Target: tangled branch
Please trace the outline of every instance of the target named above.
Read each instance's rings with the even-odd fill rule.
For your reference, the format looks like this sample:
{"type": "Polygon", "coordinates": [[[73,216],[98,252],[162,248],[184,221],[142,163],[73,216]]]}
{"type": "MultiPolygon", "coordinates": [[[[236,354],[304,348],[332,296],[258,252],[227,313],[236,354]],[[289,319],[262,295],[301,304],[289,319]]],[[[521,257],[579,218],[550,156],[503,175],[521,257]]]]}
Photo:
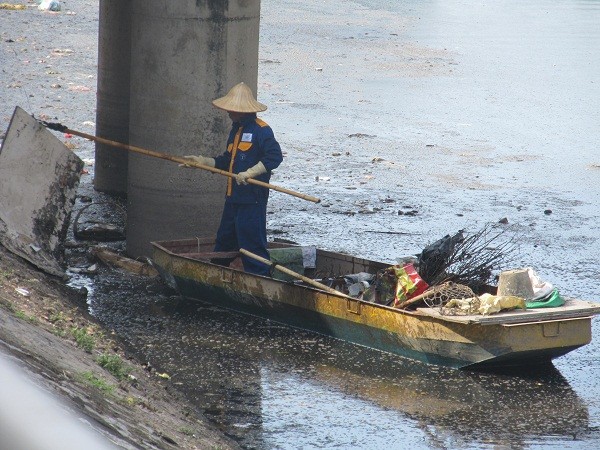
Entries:
{"type": "Polygon", "coordinates": [[[419,275],[431,286],[436,286],[449,281],[469,286],[474,292],[479,293],[483,291],[485,286],[491,284],[494,277],[494,273],[507,263],[511,256],[518,246],[518,239],[516,235],[508,236],[509,229],[505,228],[498,229],[495,224],[488,224],[481,231],[465,236],[465,230],[461,230],[453,236],[448,235],[425,248],[419,257],[419,275]]]}

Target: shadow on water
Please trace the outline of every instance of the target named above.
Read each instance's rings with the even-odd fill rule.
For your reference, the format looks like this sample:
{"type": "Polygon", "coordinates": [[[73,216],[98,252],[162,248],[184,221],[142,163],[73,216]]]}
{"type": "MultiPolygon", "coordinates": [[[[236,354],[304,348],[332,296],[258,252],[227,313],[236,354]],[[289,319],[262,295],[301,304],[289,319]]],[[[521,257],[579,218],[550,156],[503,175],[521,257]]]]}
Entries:
{"type": "Polygon", "coordinates": [[[418,436],[417,444],[443,448],[459,445],[509,445],[513,448],[526,447],[528,442],[576,440],[595,431],[589,424],[588,409],[558,370],[551,365],[533,373],[502,373],[468,372],[426,365],[251,316],[242,315],[206,304],[184,300],[157,280],[126,279],[119,275],[97,284],[90,304],[96,316],[119,335],[145,360],[159,371],[169,373],[173,384],[180,390],[222,430],[246,448],[329,448],[333,445],[346,445],[358,448],[374,448],[394,438],[402,439],[408,429],[418,436]]]}

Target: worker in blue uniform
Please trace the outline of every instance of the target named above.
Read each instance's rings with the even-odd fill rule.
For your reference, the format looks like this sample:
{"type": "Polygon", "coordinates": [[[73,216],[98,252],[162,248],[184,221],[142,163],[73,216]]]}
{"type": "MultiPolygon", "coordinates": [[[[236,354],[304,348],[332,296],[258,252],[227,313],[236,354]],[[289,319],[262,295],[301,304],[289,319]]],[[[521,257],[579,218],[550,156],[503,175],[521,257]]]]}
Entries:
{"type": "MultiPolygon", "coordinates": [[[[267,107],[255,99],[251,89],[245,83],[238,83],[225,96],[212,101],[214,106],[227,112],[232,122],[225,152],[215,158],[191,155],[185,157],[192,161],[236,174],[234,178],[228,178],[224,208],[216,238],[215,252],[237,251],[242,248],[269,260],[266,231],[266,217],[269,188],[247,183],[250,178],[269,183],[271,171],[279,166],[283,158],[280,146],[268,124],[256,116],[256,112],[266,111],[267,107]]],[[[246,272],[269,276],[270,267],[242,254],[243,267],[246,272]]],[[[232,260],[212,260],[218,264],[228,265],[232,260]]]]}

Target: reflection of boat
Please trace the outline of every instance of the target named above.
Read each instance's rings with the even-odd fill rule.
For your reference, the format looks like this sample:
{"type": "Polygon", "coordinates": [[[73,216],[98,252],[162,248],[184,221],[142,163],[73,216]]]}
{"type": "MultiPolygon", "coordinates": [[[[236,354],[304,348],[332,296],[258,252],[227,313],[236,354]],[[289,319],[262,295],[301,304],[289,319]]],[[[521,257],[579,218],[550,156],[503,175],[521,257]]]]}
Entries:
{"type": "MultiPolygon", "coordinates": [[[[600,305],[570,298],[563,307],[503,312],[490,316],[446,316],[431,308],[419,308],[414,311],[401,310],[319,290],[314,287],[246,273],[234,262],[228,267],[213,264],[210,259],[237,257],[238,253],[220,254],[212,252],[214,242],[211,238],[153,242],[153,263],[170,286],[176,289],[185,297],[208,301],[226,308],[265,317],[294,326],[318,332],[361,345],[397,354],[425,362],[459,368],[470,367],[494,367],[541,364],[591,342],[591,316],[600,312],[600,305]]],[[[317,249],[316,258],[316,273],[326,273],[330,276],[340,276],[362,272],[374,273],[390,264],[317,249]]],[[[270,243],[271,248],[290,248],[290,244],[270,243]]]]}
{"type": "Polygon", "coordinates": [[[581,437],[592,431],[588,409],[586,405],[556,368],[550,364],[530,373],[524,370],[503,374],[458,371],[438,368],[433,372],[425,366],[417,364],[405,364],[391,359],[383,360],[377,364],[362,364],[358,368],[354,362],[370,359],[366,348],[363,352],[336,355],[336,358],[326,361],[321,357],[312,365],[305,360],[301,362],[314,368],[310,373],[310,378],[350,395],[375,404],[387,411],[396,411],[414,420],[430,439],[438,443],[434,448],[447,448],[470,447],[475,443],[484,443],[488,446],[499,445],[503,448],[523,448],[528,441],[539,442],[540,438],[581,437]]]}

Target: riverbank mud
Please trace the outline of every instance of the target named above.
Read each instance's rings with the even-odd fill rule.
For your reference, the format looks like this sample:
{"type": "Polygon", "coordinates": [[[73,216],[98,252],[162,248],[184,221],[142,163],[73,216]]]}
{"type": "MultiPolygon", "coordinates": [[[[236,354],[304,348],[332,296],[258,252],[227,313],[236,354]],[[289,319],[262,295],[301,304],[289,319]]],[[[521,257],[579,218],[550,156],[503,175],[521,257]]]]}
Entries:
{"type": "MultiPolygon", "coordinates": [[[[64,286],[62,280],[47,276],[29,264],[0,247],[0,352],[18,363],[21,378],[41,387],[59,399],[74,413],[73,424],[84,418],[91,428],[119,448],[167,449],[172,448],[238,448],[235,444],[224,437],[202,418],[202,414],[176,391],[165,375],[135,359],[132,353],[119,344],[118,339],[89,314],[85,292],[64,286]]],[[[38,421],[31,410],[26,416],[9,418],[20,426],[23,448],[35,448],[38,421]]],[[[28,397],[14,394],[15,384],[8,378],[0,389],[3,414],[17,409],[13,401],[22,402],[28,397]]],[[[48,444],[45,448],[63,448],[59,440],[48,444]]],[[[85,440],[79,448],[87,448],[85,440]]]]}

